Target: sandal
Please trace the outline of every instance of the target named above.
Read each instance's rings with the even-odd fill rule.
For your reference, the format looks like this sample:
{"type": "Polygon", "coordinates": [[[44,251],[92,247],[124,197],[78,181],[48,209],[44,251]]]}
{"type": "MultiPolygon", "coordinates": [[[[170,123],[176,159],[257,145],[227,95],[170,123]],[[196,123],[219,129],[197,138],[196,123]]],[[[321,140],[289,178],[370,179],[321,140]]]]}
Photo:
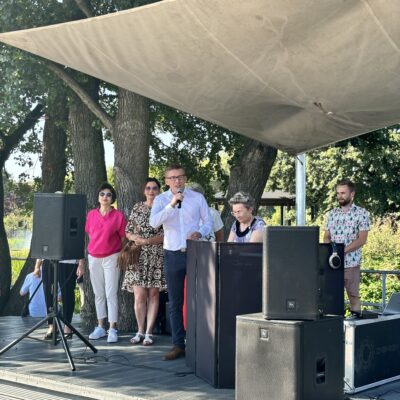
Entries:
{"type": "Polygon", "coordinates": [[[145,336],[144,334],[137,332],[135,336],[130,339],[130,343],[134,344],[138,344],[144,340],[145,336]]]}
{"type": "Polygon", "coordinates": [[[143,346],[149,346],[153,345],[154,342],[153,337],[151,334],[146,334],[144,339],[143,342],[143,346]]]}

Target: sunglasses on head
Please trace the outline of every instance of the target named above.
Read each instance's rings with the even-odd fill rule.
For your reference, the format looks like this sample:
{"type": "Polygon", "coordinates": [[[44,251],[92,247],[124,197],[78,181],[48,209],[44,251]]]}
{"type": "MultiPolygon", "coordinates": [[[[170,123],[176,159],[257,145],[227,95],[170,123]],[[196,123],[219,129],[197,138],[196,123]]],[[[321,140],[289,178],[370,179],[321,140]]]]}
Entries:
{"type": "Polygon", "coordinates": [[[101,192],[100,191],[99,196],[104,197],[104,196],[108,197],[112,197],[112,193],[110,192],[101,192]]]}

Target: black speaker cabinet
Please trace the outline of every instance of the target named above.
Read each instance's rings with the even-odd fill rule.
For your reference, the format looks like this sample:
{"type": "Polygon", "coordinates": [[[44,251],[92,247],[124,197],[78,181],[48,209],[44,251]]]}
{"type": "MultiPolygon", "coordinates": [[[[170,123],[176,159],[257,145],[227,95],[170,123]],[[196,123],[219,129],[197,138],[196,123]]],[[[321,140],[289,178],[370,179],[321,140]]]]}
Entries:
{"type": "Polygon", "coordinates": [[[42,258],[52,260],[57,260],[76,259],[84,257],[84,230],[86,215],[86,196],[77,194],[50,193],[36,193],[34,197],[33,230],[31,256],[35,258],[42,258]]]}
{"type": "Polygon", "coordinates": [[[262,243],[217,243],[193,241],[188,241],[187,266],[187,310],[186,359],[187,365],[193,369],[196,375],[216,387],[223,388],[233,388],[235,377],[235,351],[236,329],[236,315],[261,312],[262,306],[262,243]]]}
{"type": "Polygon", "coordinates": [[[265,318],[272,319],[314,320],[319,318],[319,291],[320,281],[318,259],[319,227],[266,227],[264,234],[263,259],[263,313],[265,318]]]}
{"type": "Polygon", "coordinates": [[[329,258],[331,257],[333,250],[331,244],[319,244],[319,257],[320,279],[320,304],[321,310],[324,314],[344,316],[344,244],[336,244],[336,250],[341,262],[338,267],[332,268],[329,263],[329,258]]]}
{"type": "Polygon", "coordinates": [[[343,319],[337,316],[327,317],[312,321],[276,320],[265,320],[262,313],[237,317],[236,366],[236,400],[270,399],[299,400],[337,400],[343,398],[344,355],[343,319]]]}

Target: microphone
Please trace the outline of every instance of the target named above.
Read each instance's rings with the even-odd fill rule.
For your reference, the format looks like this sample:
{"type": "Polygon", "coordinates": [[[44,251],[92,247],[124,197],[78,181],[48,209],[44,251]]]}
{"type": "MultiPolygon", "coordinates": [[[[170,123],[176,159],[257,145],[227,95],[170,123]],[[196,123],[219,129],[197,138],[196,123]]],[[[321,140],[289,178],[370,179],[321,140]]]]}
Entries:
{"type": "MultiPolygon", "coordinates": [[[[180,209],[182,205],[182,201],[180,200],[178,200],[177,203],[177,208],[180,209]]],[[[182,188],[178,188],[177,193],[183,194],[181,193],[183,193],[183,189],[182,188]]]]}

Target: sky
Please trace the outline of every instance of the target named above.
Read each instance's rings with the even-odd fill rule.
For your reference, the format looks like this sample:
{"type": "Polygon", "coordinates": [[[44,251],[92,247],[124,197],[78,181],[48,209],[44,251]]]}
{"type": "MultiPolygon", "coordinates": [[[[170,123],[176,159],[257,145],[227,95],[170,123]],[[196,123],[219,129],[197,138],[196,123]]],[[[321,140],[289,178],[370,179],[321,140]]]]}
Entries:
{"type": "MultiPolygon", "coordinates": [[[[6,161],[5,166],[6,171],[12,176],[13,180],[17,180],[20,173],[24,173],[28,174],[31,178],[41,176],[41,164],[38,155],[29,153],[28,154],[31,158],[33,162],[33,167],[22,167],[17,164],[16,157],[22,154],[19,152],[15,152],[17,153],[12,153],[8,160],[6,161]]],[[[104,141],[106,166],[108,167],[114,165],[114,153],[113,144],[109,141],[104,141]]]]}

